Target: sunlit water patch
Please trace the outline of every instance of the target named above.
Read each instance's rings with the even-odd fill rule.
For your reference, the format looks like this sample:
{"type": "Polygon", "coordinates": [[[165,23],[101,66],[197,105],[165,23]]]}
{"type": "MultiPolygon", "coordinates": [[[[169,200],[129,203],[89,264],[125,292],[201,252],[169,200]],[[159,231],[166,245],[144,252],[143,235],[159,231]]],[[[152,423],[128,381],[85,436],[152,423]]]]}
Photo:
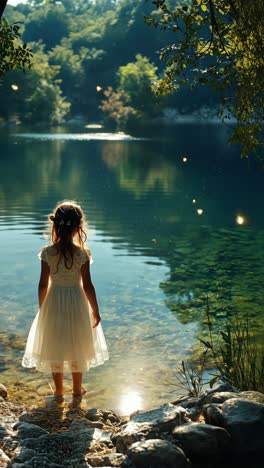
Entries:
{"type": "Polygon", "coordinates": [[[54,134],[44,133],[19,133],[13,134],[14,137],[31,140],[50,141],[88,141],[92,140],[97,141],[133,141],[142,140],[142,138],[137,138],[126,134],[122,132],[115,133],[99,132],[97,133],[58,133],[54,134]]]}

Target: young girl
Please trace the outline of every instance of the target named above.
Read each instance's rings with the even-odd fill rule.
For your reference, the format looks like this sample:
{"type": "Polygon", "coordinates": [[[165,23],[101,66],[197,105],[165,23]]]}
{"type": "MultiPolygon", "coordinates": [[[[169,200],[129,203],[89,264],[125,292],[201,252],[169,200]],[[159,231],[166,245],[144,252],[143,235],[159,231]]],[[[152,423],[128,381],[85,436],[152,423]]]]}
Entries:
{"type": "Polygon", "coordinates": [[[35,367],[40,371],[51,371],[55,385],[55,398],[63,400],[63,373],[68,372],[72,373],[73,396],[80,397],[84,391],[82,387],[82,376],[84,371],[88,371],[90,367],[94,367],[104,363],[108,358],[108,351],[100,322],[101,318],[99,312],[95,290],[90,275],[90,265],[92,261],[90,251],[83,246],[87,236],[85,232],[84,216],[81,207],[70,201],[66,201],[57,205],[53,213],[48,217],[52,224],[52,245],[43,248],[39,255],[41,260],[41,272],[38,291],[39,301],[39,311],[34,320],[30,330],[22,363],[24,367],[35,367]]]}

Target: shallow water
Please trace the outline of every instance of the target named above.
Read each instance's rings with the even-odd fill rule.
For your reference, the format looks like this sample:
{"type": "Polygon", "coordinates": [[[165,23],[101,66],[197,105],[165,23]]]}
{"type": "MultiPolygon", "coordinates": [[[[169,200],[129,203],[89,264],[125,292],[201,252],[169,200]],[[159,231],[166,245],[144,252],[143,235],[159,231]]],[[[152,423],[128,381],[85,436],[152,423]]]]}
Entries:
{"type": "Polygon", "coordinates": [[[92,370],[85,376],[84,383],[89,390],[83,405],[113,408],[124,414],[175,398],[165,379],[172,380],[178,362],[189,356],[200,332],[204,330],[204,313],[206,297],[210,300],[211,310],[217,322],[237,312],[241,318],[249,315],[253,325],[257,326],[259,339],[263,340],[263,311],[264,225],[263,214],[264,176],[262,166],[252,158],[241,160],[237,150],[227,145],[227,131],[219,126],[182,125],[168,135],[162,133],[140,137],[91,132],[84,128],[71,133],[65,128],[39,133],[21,130],[1,136],[0,172],[1,176],[0,201],[0,291],[1,295],[0,314],[1,322],[0,345],[2,357],[0,361],[1,381],[9,386],[16,396],[31,401],[50,392],[49,380],[36,372],[22,369],[20,364],[29,327],[37,310],[37,287],[39,271],[38,251],[49,241],[43,237],[47,216],[59,199],[70,198],[81,202],[89,222],[89,246],[94,258],[92,273],[100,304],[104,328],[111,359],[103,366],[92,370]]]}

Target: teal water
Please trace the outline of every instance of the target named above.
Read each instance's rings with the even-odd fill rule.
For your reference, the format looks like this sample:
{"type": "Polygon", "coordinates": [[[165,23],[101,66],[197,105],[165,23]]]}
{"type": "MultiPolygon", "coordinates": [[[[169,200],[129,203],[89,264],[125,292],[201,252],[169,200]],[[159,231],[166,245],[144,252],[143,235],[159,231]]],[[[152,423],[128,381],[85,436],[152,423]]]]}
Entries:
{"type": "Polygon", "coordinates": [[[182,125],[170,132],[135,138],[121,134],[89,133],[84,129],[72,132],[62,127],[53,132],[14,131],[0,135],[0,259],[0,315],[1,381],[16,391],[23,388],[23,397],[31,401],[50,392],[48,380],[39,373],[22,369],[20,365],[27,333],[37,310],[37,287],[40,267],[37,253],[48,241],[43,235],[47,227],[46,220],[57,201],[67,198],[76,200],[83,206],[89,225],[88,244],[94,258],[92,273],[101,309],[102,321],[110,353],[110,361],[85,376],[85,384],[89,389],[85,404],[89,406],[103,406],[115,409],[123,414],[173,399],[167,379],[171,381],[179,361],[191,355],[198,333],[204,330],[204,316],[205,300],[209,297],[212,312],[218,323],[237,312],[242,317],[249,315],[253,325],[257,328],[259,339],[263,340],[264,220],[263,216],[264,176],[262,165],[253,158],[241,160],[237,149],[227,145],[228,131],[218,125],[206,126],[182,125]]]}

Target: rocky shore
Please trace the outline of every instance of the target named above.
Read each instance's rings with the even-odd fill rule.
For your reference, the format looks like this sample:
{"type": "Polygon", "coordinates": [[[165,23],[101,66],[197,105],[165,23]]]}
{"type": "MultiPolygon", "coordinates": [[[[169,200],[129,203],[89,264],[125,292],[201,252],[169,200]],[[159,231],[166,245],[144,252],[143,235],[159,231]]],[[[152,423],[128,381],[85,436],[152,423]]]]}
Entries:
{"type": "Polygon", "coordinates": [[[210,468],[231,467],[259,468],[263,466],[264,450],[264,394],[251,391],[242,392],[224,383],[196,398],[185,397],[178,400],[147,411],[138,411],[127,417],[121,417],[110,410],[92,408],[87,411],[82,409],[80,402],[76,401],[69,405],[50,400],[44,406],[30,407],[9,401],[7,389],[0,384],[0,467],[73,468],[85,467],[178,468],[210,468]]]}

